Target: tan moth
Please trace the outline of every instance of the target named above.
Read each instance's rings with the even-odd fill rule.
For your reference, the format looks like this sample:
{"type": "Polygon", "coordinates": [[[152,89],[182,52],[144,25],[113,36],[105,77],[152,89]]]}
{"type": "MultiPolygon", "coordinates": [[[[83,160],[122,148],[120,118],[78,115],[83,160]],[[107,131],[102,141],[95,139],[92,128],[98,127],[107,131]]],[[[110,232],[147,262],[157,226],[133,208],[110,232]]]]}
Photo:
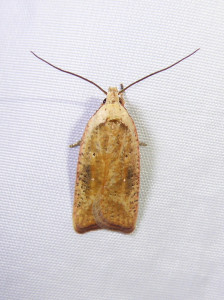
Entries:
{"type": "Polygon", "coordinates": [[[165,68],[148,75],[136,81],[119,91],[116,87],[110,87],[107,92],[98,85],[92,81],[79,75],[64,70],[55,66],[33,53],[38,58],[56,69],[83,79],[94,85],[107,95],[105,99],[98,110],[88,122],[83,135],[81,141],[69,147],[74,147],[80,145],[80,149],[77,170],[73,216],[74,229],[79,233],[83,233],[95,229],[104,228],[129,233],[134,230],[137,218],[140,181],[140,166],[139,143],[137,131],[134,123],[124,106],[124,101],[123,92],[133,85],[147,78],[172,67],[189,57],[199,50],[197,50],[173,64],[165,68]]]}

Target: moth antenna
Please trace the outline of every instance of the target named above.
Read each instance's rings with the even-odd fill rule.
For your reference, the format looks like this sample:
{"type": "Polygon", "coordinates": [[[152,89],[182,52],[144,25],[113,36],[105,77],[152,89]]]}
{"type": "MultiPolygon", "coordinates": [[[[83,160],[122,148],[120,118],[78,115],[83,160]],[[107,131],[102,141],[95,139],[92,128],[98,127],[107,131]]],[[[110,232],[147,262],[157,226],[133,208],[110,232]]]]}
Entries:
{"type": "Polygon", "coordinates": [[[33,55],[42,61],[55,68],[60,71],[73,75],[86,81],[92,84],[98,88],[105,94],[107,94],[107,92],[102,88],[94,82],[80,75],[73,73],[69,71],[64,70],[48,62],[34,53],[33,51],[30,51],[33,55]]]}
{"type": "Polygon", "coordinates": [[[164,71],[174,66],[184,60],[196,53],[196,52],[201,49],[199,48],[193,52],[180,60],[169,66],[165,68],[158,71],[152,73],[132,83],[126,87],[124,88],[120,91],[119,90],[119,94],[123,92],[129,88],[130,87],[143,80],[156,74],[164,71]]]}

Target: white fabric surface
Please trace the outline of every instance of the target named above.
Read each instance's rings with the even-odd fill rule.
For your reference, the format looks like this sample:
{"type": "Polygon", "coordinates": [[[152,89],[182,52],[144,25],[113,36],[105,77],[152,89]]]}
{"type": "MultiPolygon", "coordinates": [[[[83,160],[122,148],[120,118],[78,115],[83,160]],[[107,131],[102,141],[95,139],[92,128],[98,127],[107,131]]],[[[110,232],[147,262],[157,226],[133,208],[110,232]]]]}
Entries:
{"type": "Polygon", "coordinates": [[[224,23],[224,1],[133,1],[93,1],[89,0],[63,1],[19,1],[1,0],[0,5],[0,32],[1,36],[0,61],[1,144],[0,149],[1,171],[1,283],[1,299],[79,299],[123,299],[176,300],[223,299],[224,291],[224,110],[223,88],[224,68],[224,45],[223,41],[224,23]],[[147,147],[141,148],[141,180],[140,209],[136,232],[129,235],[103,230],[93,231],[81,236],[74,232],[72,225],[72,207],[77,158],[79,149],[69,149],[68,145],[80,139],[89,118],[97,109],[105,97],[98,89],[84,81],[55,70],[34,57],[29,51],[33,51],[57,66],[87,77],[106,89],[110,86],[126,85],[147,74],[163,68],[189,54],[200,47],[199,52],[177,66],[142,82],[127,91],[127,109],[135,121],[141,141],[148,143],[147,147]]]}

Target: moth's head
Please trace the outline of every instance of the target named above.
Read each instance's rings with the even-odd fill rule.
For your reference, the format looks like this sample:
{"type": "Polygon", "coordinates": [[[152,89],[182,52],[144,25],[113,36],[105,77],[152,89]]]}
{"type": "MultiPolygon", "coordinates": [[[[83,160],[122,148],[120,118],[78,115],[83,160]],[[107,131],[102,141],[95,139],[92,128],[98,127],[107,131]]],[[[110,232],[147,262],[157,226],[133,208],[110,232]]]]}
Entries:
{"type": "Polygon", "coordinates": [[[104,98],[103,104],[113,104],[117,103],[123,106],[124,106],[125,102],[123,96],[123,94],[121,93],[119,94],[117,87],[109,87],[107,94],[107,96],[105,100],[104,98]]]}

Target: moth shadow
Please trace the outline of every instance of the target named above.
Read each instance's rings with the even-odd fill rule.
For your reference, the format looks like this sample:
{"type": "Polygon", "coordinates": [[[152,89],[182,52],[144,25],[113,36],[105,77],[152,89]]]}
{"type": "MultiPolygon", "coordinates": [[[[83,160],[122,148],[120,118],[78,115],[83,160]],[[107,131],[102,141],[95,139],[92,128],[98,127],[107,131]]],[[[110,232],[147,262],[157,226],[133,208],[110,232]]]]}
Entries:
{"type": "Polygon", "coordinates": [[[136,105],[132,105],[128,100],[126,107],[132,118],[135,123],[138,133],[139,141],[147,144],[147,146],[140,146],[140,185],[139,206],[139,210],[136,229],[133,233],[134,235],[138,230],[139,225],[143,219],[146,209],[149,204],[149,197],[150,193],[153,183],[153,173],[155,158],[155,150],[154,152],[155,146],[152,137],[149,131],[144,124],[142,115],[142,111],[136,105]]]}
{"type": "Polygon", "coordinates": [[[69,145],[73,144],[79,141],[82,137],[85,130],[86,125],[89,120],[99,107],[100,105],[100,99],[90,98],[80,103],[76,103],[76,105],[84,106],[84,110],[78,121],[74,124],[73,128],[72,128],[68,138],[67,151],[67,165],[69,181],[70,196],[71,202],[71,207],[73,207],[74,197],[75,184],[76,176],[77,163],[79,154],[79,146],[72,148],[69,147],[69,145]]]}

